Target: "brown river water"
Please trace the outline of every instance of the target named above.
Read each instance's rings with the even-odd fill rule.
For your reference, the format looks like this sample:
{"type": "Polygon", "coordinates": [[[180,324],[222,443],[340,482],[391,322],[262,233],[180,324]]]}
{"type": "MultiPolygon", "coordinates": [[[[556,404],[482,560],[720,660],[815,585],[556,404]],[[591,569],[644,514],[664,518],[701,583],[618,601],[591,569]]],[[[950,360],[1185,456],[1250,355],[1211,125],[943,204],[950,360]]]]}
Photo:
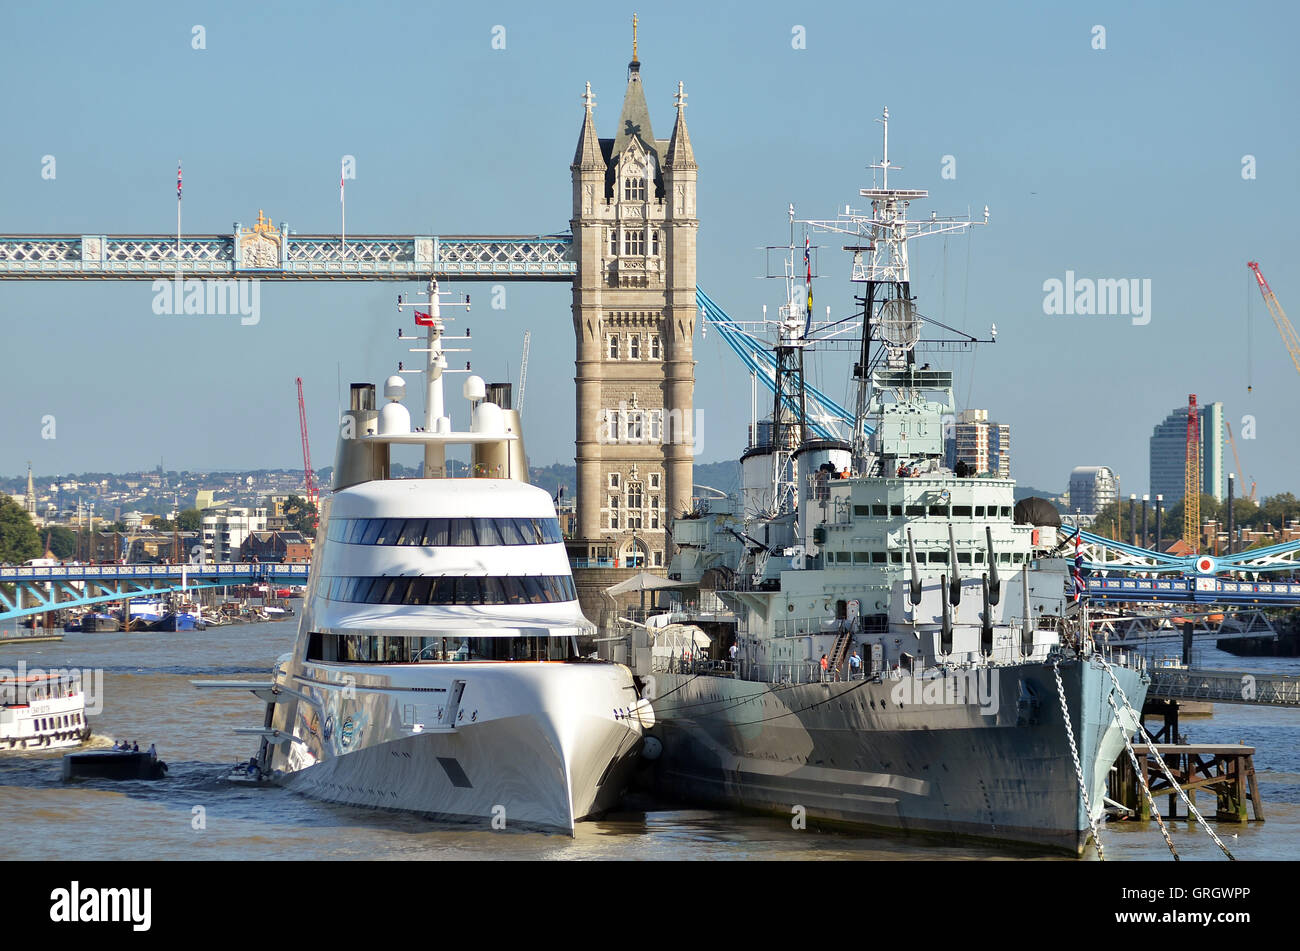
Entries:
{"type": "MultiPolygon", "coordinates": [[[[95,747],[124,737],[146,748],[152,741],[171,769],[167,779],[155,782],[60,782],[61,752],[0,754],[0,859],[77,860],[216,859],[508,859],[921,860],[1022,859],[1026,853],[987,846],[942,844],[902,837],[793,829],[787,819],[632,800],[624,811],[580,824],[575,838],[436,823],[424,818],[324,803],[278,788],[246,788],[225,781],[231,765],[255,752],[256,738],[232,734],[232,728],[261,726],[262,706],[249,692],[198,692],[191,679],[263,679],[278,656],[292,648],[297,618],[279,623],[210,628],[206,632],[67,634],[62,642],[0,646],[0,667],[74,667],[104,670],[103,712],[91,718],[95,747]]],[[[1237,826],[1216,824],[1216,831],[1241,859],[1293,859],[1300,851],[1300,711],[1219,705],[1211,718],[1185,719],[1180,728],[1193,742],[1254,744],[1267,822],[1237,826]]],[[[1111,822],[1102,833],[1108,859],[1169,859],[1169,854],[1154,823],[1111,822]]],[[[1236,658],[1208,647],[1200,652],[1197,665],[1300,675],[1300,659],[1236,658]]],[[[1174,843],[1185,858],[1215,860],[1223,857],[1202,830],[1173,822],[1174,843]]]]}

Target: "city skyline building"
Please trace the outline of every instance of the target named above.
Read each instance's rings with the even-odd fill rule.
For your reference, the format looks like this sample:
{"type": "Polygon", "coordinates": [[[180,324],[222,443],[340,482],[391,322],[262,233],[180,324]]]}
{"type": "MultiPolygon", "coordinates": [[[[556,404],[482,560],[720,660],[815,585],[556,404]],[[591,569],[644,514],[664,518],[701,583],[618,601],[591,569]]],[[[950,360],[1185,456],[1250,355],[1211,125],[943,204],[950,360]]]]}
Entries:
{"type": "Polygon", "coordinates": [[[1068,484],[1069,510],[1077,514],[1095,515],[1108,505],[1117,502],[1121,497],[1121,483],[1119,478],[1109,466],[1078,466],[1071,471],[1068,484]]]}
{"type": "Polygon", "coordinates": [[[266,532],[268,518],[266,509],[234,506],[205,509],[202,514],[202,543],[208,562],[223,563],[237,560],[239,550],[251,532],[266,532]]]}
{"type": "MultiPolygon", "coordinates": [[[[1151,497],[1162,494],[1166,506],[1171,506],[1184,498],[1186,475],[1187,405],[1177,407],[1154,427],[1149,443],[1149,489],[1151,497]]],[[[1225,428],[1222,401],[1197,407],[1200,424],[1202,469],[1201,476],[1202,492],[1221,502],[1225,498],[1224,454],[1225,428]]]]}
{"type": "Polygon", "coordinates": [[[989,420],[987,409],[967,409],[960,412],[951,428],[951,435],[946,439],[945,452],[947,465],[952,469],[959,462],[964,462],[973,474],[992,474],[1004,478],[1010,478],[1010,425],[989,420]]]}

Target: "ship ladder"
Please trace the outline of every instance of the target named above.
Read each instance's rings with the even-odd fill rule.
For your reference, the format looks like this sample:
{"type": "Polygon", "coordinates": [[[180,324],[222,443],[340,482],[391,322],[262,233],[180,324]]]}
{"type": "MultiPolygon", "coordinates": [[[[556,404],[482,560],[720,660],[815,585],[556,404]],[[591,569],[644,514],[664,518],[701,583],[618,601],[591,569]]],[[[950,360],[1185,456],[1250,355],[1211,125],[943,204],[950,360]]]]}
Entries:
{"type": "MultiPolygon", "coordinates": [[[[1194,817],[1228,859],[1235,862],[1236,858],[1211,828],[1177,782],[1156,748],[1153,740],[1143,725],[1140,714],[1135,712],[1123,690],[1110,664],[1097,654],[1096,658],[1110,677],[1124,707],[1134,718],[1137,724],[1140,736],[1171,786],[1176,792],[1188,810],[1188,815],[1194,817]]],[[[1158,812],[1153,805],[1153,814],[1159,816],[1158,812]]],[[[1125,739],[1126,745],[1128,741],[1126,733],[1125,739]]]]}
{"type": "Polygon", "coordinates": [[[1094,819],[1090,804],[1090,800],[1084,779],[1061,676],[1059,669],[1059,657],[1052,662],[1060,705],[1071,752],[1077,781],[1086,813],[1091,829],[1093,842],[1100,862],[1105,860],[1098,821],[1094,819]]]}
{"type": "Polygon", "coordinates": [[[844,663],[847,657],[852,637],[852,629],[845,629],[840,633],[835,642],[828,662],[830,670],[838,679],[840,671],[844,669],[844,663]]]}

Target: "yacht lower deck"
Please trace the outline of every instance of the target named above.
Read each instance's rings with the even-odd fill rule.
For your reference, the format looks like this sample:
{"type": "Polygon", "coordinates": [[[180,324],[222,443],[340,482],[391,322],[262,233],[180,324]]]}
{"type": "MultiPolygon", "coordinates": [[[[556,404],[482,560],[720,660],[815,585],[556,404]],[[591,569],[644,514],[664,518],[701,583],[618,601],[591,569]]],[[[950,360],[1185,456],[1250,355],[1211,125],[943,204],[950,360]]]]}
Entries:
{"type": "Polygon", "coordinates": [[[403,665],[360,671],[352,665],[309,665],[298,675],[285,678],[296,697],[275,707],[274,726],[294,738],[279,743],[271,764],[280,783],[317,798],[363,806],[408,811],[442,819],[490,823],[492,828],[542,829],[572,834],[576,822],[616,805],[640,751],[642,738],[633,678],[624,666],[602,663],[475,662],[403,665]]]}

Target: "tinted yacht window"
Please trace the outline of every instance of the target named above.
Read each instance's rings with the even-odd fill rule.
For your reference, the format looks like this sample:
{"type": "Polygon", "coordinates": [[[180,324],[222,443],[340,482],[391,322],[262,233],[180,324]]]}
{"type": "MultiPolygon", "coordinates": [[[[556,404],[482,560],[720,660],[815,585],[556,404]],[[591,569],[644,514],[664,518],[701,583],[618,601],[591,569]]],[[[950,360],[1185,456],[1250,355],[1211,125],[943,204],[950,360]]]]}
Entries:
{"type": "Polygon", "coordinates": [[[328,531],[329,540],[352,544],[443,547],[448,546],[509,546],[531,544],[554,544],[563,541],[557,520],[530,518],[466,518],[376,519],[331,519],[328,531]]]}
{"type": "Polygon", "coordinates": [[[357,603],[423,605],[487,605],[555,603],[576,600],[576,589],[570,576],[548,575],[544,576],[445,576],[436,578],[422,577],[337,577],[322,579],[322,591],[328,600],[357,603]]]}

